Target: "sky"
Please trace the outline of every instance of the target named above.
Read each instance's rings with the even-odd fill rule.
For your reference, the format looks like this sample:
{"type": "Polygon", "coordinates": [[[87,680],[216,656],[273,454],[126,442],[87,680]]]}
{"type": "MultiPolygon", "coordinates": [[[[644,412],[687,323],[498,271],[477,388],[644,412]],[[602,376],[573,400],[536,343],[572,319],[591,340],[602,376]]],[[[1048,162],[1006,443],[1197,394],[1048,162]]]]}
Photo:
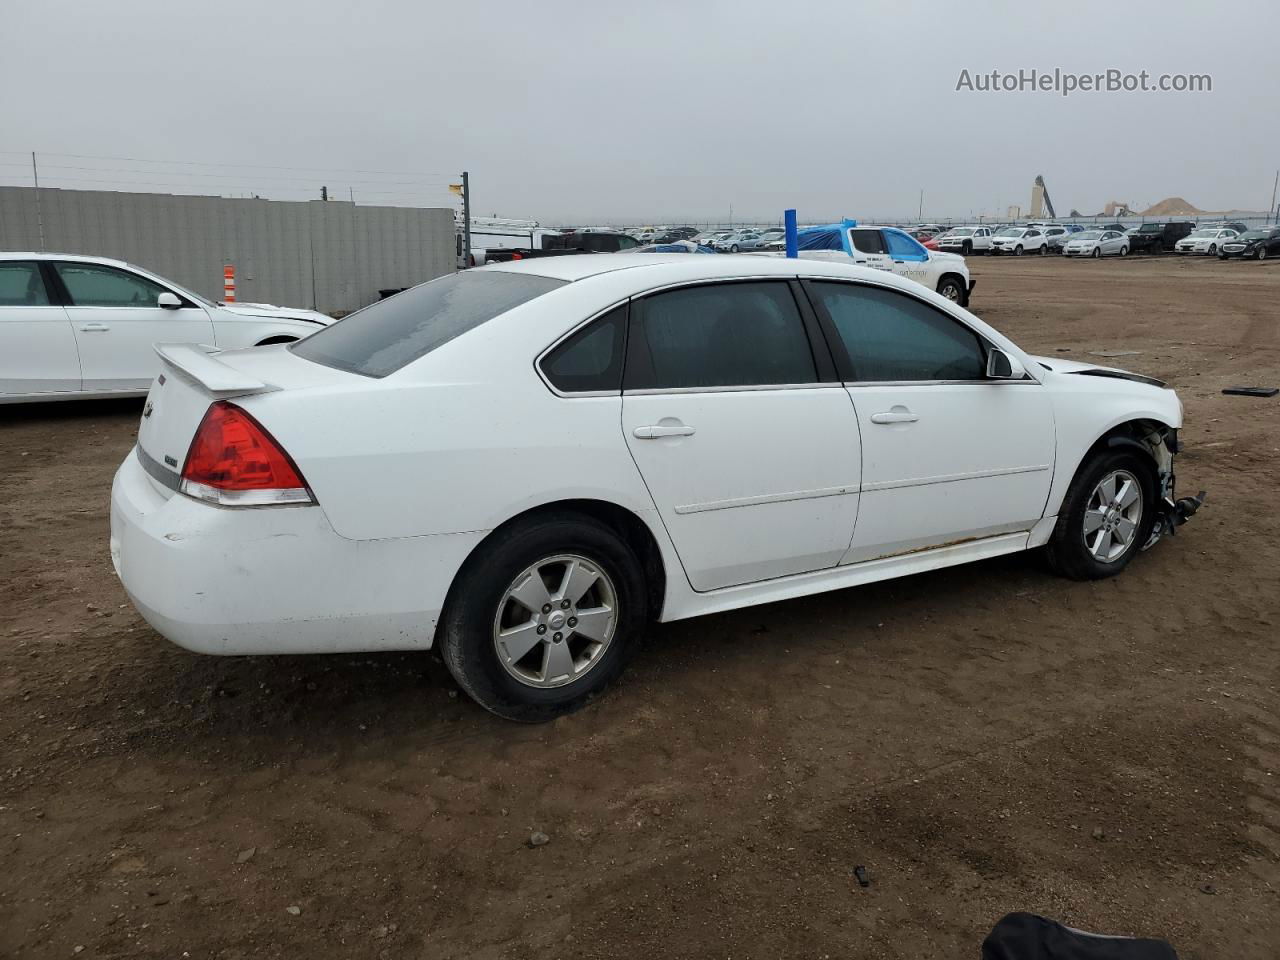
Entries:
{"type": "Polygon", "coordinates": [[[1043,174],[1058,212],[1096,213],[1111,199],[1142,208],[1175,194],[1204,210],[1268,209],[1280,158],[1276,41],[1280,4],[1269,2],[1135,4],[1086,1],[1054,4],[765,0],[450,2],[291,0],[111,0],[0,0],[6,38],[0,62],[0,184],[32,184],[31,151],[36,152],[42,188],[121,189],[300,199],[329,195],[368,204],[451,206],[448,184],[469,170],[474,214],[537,219],[550,224],[775,221],[791,206],[805,223],[841,216],[874,219],[1004,217],[1012,204],[1028,211],[1033,178],[1043,174]],[[1211,92],[988,92],[955,89],[963,76],[1056,69],[1073,73],[1209,74],[1211,92]]]}

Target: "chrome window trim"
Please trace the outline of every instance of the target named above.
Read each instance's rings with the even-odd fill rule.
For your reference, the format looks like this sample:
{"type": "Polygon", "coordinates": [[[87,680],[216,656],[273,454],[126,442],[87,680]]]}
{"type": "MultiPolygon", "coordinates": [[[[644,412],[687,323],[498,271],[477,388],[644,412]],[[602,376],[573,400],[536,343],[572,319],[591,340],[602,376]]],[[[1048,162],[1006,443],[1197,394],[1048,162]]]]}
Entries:
{"type": "Polygon", "coordinates": [[[796,384],[739,385],[668,388],[647,388],[624,390],[622,395],[629,396],[683,395],[687,394],[751,392],[814,389],[843,389],[843,384],[833,381],[796,384]]]}
{"type": "Polygon", "coordinates": [[[883,381],[849,381],[842,384],[846,388],[898,387],[911,386],[966,385],[982,385],[986,386],[1031,384],[1042,386],[1040,382],[1028,376],[1018,380],[1006,379],[969,379],[947,380],[905,380],[883,381]]]}

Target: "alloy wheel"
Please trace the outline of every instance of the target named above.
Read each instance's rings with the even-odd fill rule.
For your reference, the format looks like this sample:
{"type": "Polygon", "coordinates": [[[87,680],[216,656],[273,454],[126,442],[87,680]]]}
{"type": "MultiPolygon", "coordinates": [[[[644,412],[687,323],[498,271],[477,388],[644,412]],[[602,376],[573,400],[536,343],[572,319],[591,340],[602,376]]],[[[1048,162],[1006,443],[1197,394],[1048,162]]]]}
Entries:
{"type": "Polygon", "coordinates": [[[514,579],[499,602],[493,625],[493,645],[502,668],[520,683],[537,688],[557,688],[580,679],[599,663],[614,637],[617,624],[617,594],[613,582],[600,565],[582,556],[567,554],[548,557],[533,563],[514,579]]]}
{"type": "Polygon", "coordinates": [[[1093,490],[1084,514],[1083,525],[1084,544],[1093,558],[1102,563],[1112,563],[1124,555],[1135,542],[1142,520],[1143,499],[1140,481],[1129,471],[1121,469],[1107,473],[1093,490]]]}

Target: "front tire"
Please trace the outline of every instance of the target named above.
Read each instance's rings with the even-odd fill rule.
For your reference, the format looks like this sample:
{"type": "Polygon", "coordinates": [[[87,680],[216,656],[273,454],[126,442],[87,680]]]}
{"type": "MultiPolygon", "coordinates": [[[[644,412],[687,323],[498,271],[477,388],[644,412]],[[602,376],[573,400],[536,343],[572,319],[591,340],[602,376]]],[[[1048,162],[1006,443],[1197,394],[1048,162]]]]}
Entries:
{"type": "Polygon", "coordinates": [[[1024,253],[1024,249],[1022,245],[1017,245],[1014,250],[1014,256],[1022,256],[1024,253]]]}
{"type": "Polygon", "coordinates": [[[965,306],[965,294],[964,285],[958,277],[948,276],[941,279],[936,291],[945,298],[962,306],[965,306]]]}
{"type": "Polygon", "coordinates": [[[1053,534],[1045,549],[1050,566],[1058,574],[1077,580],[1103,579],[1120,573],[1149,539],[1155,520],[1155,480],[1151,463],[1135,451],[1104,449],[1083,464],[1067,490],[1053,534]]]}
{"type": "Polygon", "coordinates": [[[519,523],[491,537],[468,559],[451,590],[439,631],[442,659],[459,686],[483,707],[501,717],[522,722],[543,722],[580,708],[621,673],[639,642],[647,616],[646,597],[641,565],[629,547],[608,527],[588,517],[572,513],[557,513],[519,523]]]}
{"type": "Polygon", "coordinates": [[[1208,254],[1211,256],[1217,253],[1218,249],[1216,244],[1211,244],[1208,250],[1208,254]]]}
{"type": "Polygon", "coordinates": [[[1260,261],[1265,260],[1269,254],[1265,245],[1260,244],[1257,253],[1256,258],[1260,261]]]}
{"type": "Polygon", "coordinates": [[[1090,255],[1094,258],[1100,258],[1102,254],[1100,247],[1095,247],[1090,255]]]}
{"type": "Polygon", "coordinates": [[[733,244],[730,248],[730,252],[735,253],[740,252],[740,248],[738,244],[733,244]]]}
{"type": "Polygon", "coordinates": [[[972,244],[966,240],[962,245],[961,251],[963,256],[968,256],[972,254],[973,250],[972,244]]]}

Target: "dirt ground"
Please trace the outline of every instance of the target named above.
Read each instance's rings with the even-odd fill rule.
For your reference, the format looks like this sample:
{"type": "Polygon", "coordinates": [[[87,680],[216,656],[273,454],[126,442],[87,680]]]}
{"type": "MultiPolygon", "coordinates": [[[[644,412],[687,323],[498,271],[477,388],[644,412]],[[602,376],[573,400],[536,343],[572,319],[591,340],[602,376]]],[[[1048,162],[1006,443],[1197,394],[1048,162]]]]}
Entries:
{"type": "Polygon", "coordinates": [[[431,655],[202,659],[164,642],[131,610],[106,554],[110,477],[134,440],[139,401],[0,409],[0,957],[272,958],[331,957],[977,958],[982,937],[1004,912],[1029,909],[1093,931],[1165,937],[1185,959],[1275,960],[1280,954],[1280,493],[1280,400],[1221,396],[1228,384],[1280,384],[1280,264],[1154,259],[1102,262],[974,258],[976,311],[1031,351],[1089,360],[1091,351],[1139,351],[1111,362],[1172,381],[1187,408],[1180,490],[1209,489],[1209,504],[1192,523],[1111,581],[1085,584],[1057,580],[1025,556],[659,627],[620,685],[577,715],[533,729],[499,721],[461,697],[431,655]],[[530,832],[545,831],[551,842],[531,849],[530,832]],[[870,887],[854,880],[854,866],[866,865],[870,887]]]}

